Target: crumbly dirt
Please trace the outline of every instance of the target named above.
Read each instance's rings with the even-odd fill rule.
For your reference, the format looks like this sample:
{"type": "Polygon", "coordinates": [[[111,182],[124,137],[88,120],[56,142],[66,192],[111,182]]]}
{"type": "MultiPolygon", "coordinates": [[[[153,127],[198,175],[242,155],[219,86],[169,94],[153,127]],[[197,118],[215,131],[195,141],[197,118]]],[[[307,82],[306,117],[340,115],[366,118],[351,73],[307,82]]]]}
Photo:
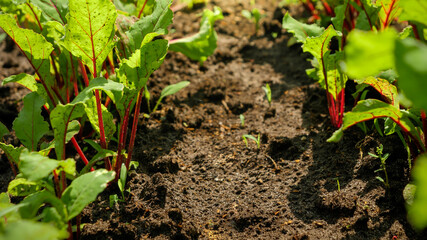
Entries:
{"type": "MultiPolygon", "coordinates": [[[[370,132],[367,136],[356,127],[347,131],[341,143],[327,143],[326,139],[335,131],[329,122],[325,92],[306,75],[305,71],[310,65],[306,59],[310,56],[303,53],[299,45],[287,46],[290,35],[280,28],[284,11],[290,10],[296,14],[303,14],[300,7],[289,9],[275,7],[279,1],[269,0],[256,1],[257,5],[266,15],[257,34],[254,24],[240,15],[241,10],[251,8],[248,1],[233,0],[221,1],[209,2],[207,8],[217,5],[222,8],[225,18],[217,23],[218,49],[202,66],[179,53],[170,52],[161,68],[153,74],[149,84],[150,93],[156,98],[165,86],[185,80],[192,82],[187,88],[165,100],[160,109],[151,118],[140,121],[133,159],[140,163],[139,169],[130,171],[127,184],[126,201],[110,205],[108,196],[120,193],[117,187],[111,186],[82,212],[82,239],[423,239],[424,235],[416,233],[407,222],[402,190],[409,180],[407,157],[399,138],[392,136],[382,137],[370,132]],[[374,171],[381,167],[379,160],[369,156],[380,144],[384,144],[384,153],[390,153],[387,165],[391,188],[388,192],[382,183],[375,178],[383,173],[374,171]],[[260,135],[260,148],[250,139],[247,148],[242,139],[243,134],[260,135]],[[267,82],[272,88],[272,102],[270,107],[262,88],[267,82]],[[239,115],[245,116],[243,127],[239,115]]],[[[173,39],[196,32],[202,8],[182,10],[175,13],[173,39]]],[[[11,116],[18,113],[18,98],[13,98],[13,92],[25,93],[21,87],[0,87],[0,102],[1,120],[11,127],[11,116]]],[[[1,43],[0,78],[30,69],[16,57],[18,53],[1,43]],[[18,72],[13,69],[21,65],[18,72]]],[[[0,178],[3,192],[12,175],[4,156],[2,156],[0,178]]],[[[348,93],[348,108],[352,107],[352,99],[348,93]]],[[[147,103],[143,103],[143,110],[147,111],[147,103]]]]}

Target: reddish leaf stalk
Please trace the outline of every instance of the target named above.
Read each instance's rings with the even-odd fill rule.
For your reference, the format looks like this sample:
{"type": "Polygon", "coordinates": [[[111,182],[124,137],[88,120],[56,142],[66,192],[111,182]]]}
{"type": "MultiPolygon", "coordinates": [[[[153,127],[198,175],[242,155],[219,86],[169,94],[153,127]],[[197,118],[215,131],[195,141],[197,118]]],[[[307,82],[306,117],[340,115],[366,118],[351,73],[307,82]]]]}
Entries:
{"type": "Polygon", "coordinates": [[[138,18],[140,18],[146,5],[148,1],[149,0],[145,0],[145,1],[138,15],[138,18]]]}
{"type": "MultiPolygon", "coordinates": [[[[77,152],[81,158],[85,165],[87,165],[89,162],[84,154],[81,149],[79,145],[75,139],[76,138],[72,137],[71,140],[72,143],[77,152]]],[[[95,170],[92,167],[91,171],[95,170]]]]}
{"type": "Polygon", "coordinates": [[[62,171],[61,173],[62,187],[60,196],[61,195],[62,197],[62,194],[67,187],[66,179],[66,175],[65,171],[62,171]]]}
{"type": "Polygon", "coordinates": [[[73,240],[73,233],[72,228],[71,221],[69,221],[68,224],[67,230],[69,234],[68,240],[73,240]]]}
{"type": "Polygon", "coordinates": [[[54,171],[53,169],[54,183],[56,191],[56,194],[59,199],[61,197],[61,193],[62,193],[60,189],[60,185],[58,173],[57,174],[56,168],[54,171]]]}
{"type": "Polygon", "coordinates": [[[81,214],[78,214],[76,217],[76,239],[80,239],[81,229],[80,231],[81,219],[81,214]]]}
{"type": "Polygon", "coordinates": [[[129,119],[130,110],[131,104],[133,100],[131,100],[128,105],[126,109],[122,124],[120,128],[120,132],[118,149],[117,152],[118,154],[115,165],[116,179],[118,179],[122,162],[123,156],[122,151],[124,148],[126,142],[126,138],[125,136],[127,131],[129,119]]]}
{"type": "Polygon", "coordinates": [[[385,20],[383,21],[382,22],[383,25],[382,26],[384,30],[390,23],[388,22],[391,22],[392,17],[391,16],[392,11],[393,11],[395,6],[396,0],[392,0],[390,5],[389,9],[386,9],[384,5],[382,5],[383,10],[384,9],[386,16],[385,20]]]}
{"type": "Polygon", "coordinates": [[[310,12],[315,19],[318,20],[320,19],[320,17],[317,13],[317,11],[314,6],[312,2],[310,1],[312,0],[307,0],[305,4],[304,5],[310,12]]]}
{"type": "Polygon", "coordinates": [[[412,26],[414,35],[417,40],[420,40],[420,36],[416,25],[412,23],[409,24],[412,26]]]}
{"type": "Polygon", "coordinates": [[[325,42],[323,42],[321,48],[321,59],[322,65],[325,84],[326,90],[327,100],[328,104],[328,108],[331,120],[333,126],[337,128],[340,128],[342,124],[343,113],[344,107],[344,87],[341,91],[337,96],[337,100],[336,102],[333,96],[329,91],[329,87],[327,74],[327,70],[325,65],[323,56],[324,54],[323,49],[325,42]]]}
{"type": "Polygon", "coordinates": [[[112,74],[115,74],[114,64],[113,63],[112,58],[111,60],[109,56],[107,56],[107,58],[110,68],[112,74]]]}
{"type": "Polygon", "coordinates": [[[133,149],[136,136],[136,134],[141,105],[144,88],[142,88],[139,93],[138,96],[137,102],[135,107],[134,116],[132,127],[131,135],[128,148],[128,156],[125,164],[127,169],[129,169],[130,162],[132,158],[133,149]]]}
{"type": "Polygon", "coordinates": [[[327,14],[332,17],[335,17],[335,13],[326,1],[327,0],[322,0],[322,2],[321,0],[322,4],[324,7],[327,14]]]}
{"type": "Polygon", "coordinates": [[[79,59],[79,65],[82,72],[83,77],[86,88],[89,84],[89,81],[87,73],[85,67],[81,61],[79,59]]]}

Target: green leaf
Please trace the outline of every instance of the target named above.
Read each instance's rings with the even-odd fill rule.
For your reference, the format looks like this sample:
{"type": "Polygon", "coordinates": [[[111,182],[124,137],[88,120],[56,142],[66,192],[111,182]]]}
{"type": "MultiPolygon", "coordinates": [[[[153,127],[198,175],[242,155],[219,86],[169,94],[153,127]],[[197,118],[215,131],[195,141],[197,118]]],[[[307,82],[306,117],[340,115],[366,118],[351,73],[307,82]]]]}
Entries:
{"type": "Polygon", "coordinates": [[[348,0],[344,0],[344,4],[334,7],[335,17],[332,17],[331,20],[335,29],[338,31],[342,32],[345,18],[345,15],[348,3],[348,0]]]}
{"type": "MultiPolygon", "coordinates": [[[[382,9],[374,4],[373,5],[371,0],[361,0],[361,4],[363,4],[364,11],[362,8],[357,19],[356,26],[357,29],[369,31],[374,27],[378,19],[378,13],[382,9]]],[[[352,6],[358,5],[356,4],[352,4],[352,6]]]]}
{"type": "Polygon", "coordinates": [[[127,171],[126,166],[123,162],[121,166],[120,177],[118,183],[119,190],[123,193],[125,189],[127,175],[127,171]]]}
{"type": "Polygon", "coordinates": [[[48,203],[52,206],[55,207],[58,212],[62,217],[65,221],[67,215],[66,211],[66,207],[60,199],[56,197],[54,193],[44,190],[35,193],[26,197],[20,204],[24,205],[19,209],[21,217],[25,219],[33,219],[37,214],[40,208],[46,204],[44,203],[48,203]]]}
{"type": "Polygon", "coordinates": [[[130,53],[133,53],[137,50],[141,48],[143,42],[146,36],[151,39],[156,36],[160,35],[164,35],[168,33],[167,27],[172,23],[173,13],[170,9],[170,6],[172,2],[171,0],[157,0],[154,4],[154,9],[151,15],[143,17],[130,27],[129,31],[125,32],[129,42],[128,46],[130,49],[130,53]]]}
{"type": "Polygon", "coordinates": [[[308,37],[304,40],[303,51],[311,53],[318,61],[320,65],[322,64],[321,60],[325,54],[329,51],[329,44],[332,38],[335,37],[341,36],[342,34],[334,29],[332,25],[330,25],[327,29],[322,32],[321,35],[312,37],[308,37]]]}
{"type": "MultiPolygon", "coordinates": [[[[100,130],[99,125],[97,107],[96,102],[96,98],[93,96],[90,100],[86,102],[85,107],[85,111],[88,118],[94,130],[99,134],[100,134],[100,130]]],[[[107,142],[109,142],[109,141],[114,134],[116,130],[116,126],[114,121],[113,116],[104,105],[101,105],[104,125],[104,131],[107,142]]]]}
{"type": "Polygon", "coordinates": [[[110,157],[113,156],[113,157],[117,156],[117,152],[111,150],[105,149],[101,149],[97,151],[99,152],[89,161],[89,163],[80,171],[80,175],[87,173],[97,162],[106,158],[106,157],[110,157]]]}
{"type": "Polygon", "coordinates": [[[31,30],[27,29],[23,29],[17,26],[16,21],[12,15],[6,14],[0,14],[0,27],[10,36],[23,52],[33,67],[36,71],[37,75],[45,82],[47,86],[53,86],[53,77],[50,73],[50,66],[49,55],[53,50],[53,46],[40,34],[36,33],[31,30]]]}
{"type": "Polygon", "coordinates": [[[191,83],[188,81],[181,81],[181,82],[174,84],[168,86],[163,89],[161,93],[160,99],[162,99],[167,96],[172,95],[176,93],[182,89],[188,86],[191,83]]]}
{"type": "Polygon", "coordinates": [[[68,12],[68,0],[53,0],[55,1],[49,0],[30,0],[31,3],[36,6],[42,11],[42,17],[48,21],[52,21],[53,20],[58,22],[65,26],[66,22],[66,18],[65,18],[68,12]]]}
{"type": "Polygon", "coordinates": [[[8,145],[2,142],[0,142],[0,149],[2,149],[6,155],[9,160],[10,161],[14,163],[19,164],[19,158],[21,153],[23,149],[26,149],[23,147],[15,147],[12,145],[8,144],[8,145]]]}
{"type": "Polygon", "coordinates": [[[43,27],[42,34],[46,39],[47,40],[55,46],[58,46],[63,47],[59,44],[61,44],[62,37],[65,35],[65,31],[64,27],[60,22],[54,21],[48,21],[50,22],[46,22],[43,27]]]}
{"type": "Polygon", "coordinates": [[[134,54],[130,58],[125,60],[121,63],[119,68],[117,72],[117,76],[120,82],[129,88],[139,90],[146,85],[148,79],[154,71],[160,67],[167,53],[168,46],[168,42],[165,40],[157,40],[143,45],[140,49],[136,50],[134,54]]]}
{"type": "MultiPolygon", "coordinates": [[[[339,64],[343,59],[344,57],[342,52],[336,52],[335,54],[331,54],[330,55],[328,51],[323,58],[324,65],[326,69],[326,74],[328,85],[327,91],[331,94],[335,101],[338,97],[345,87],[346,83],[348,79],[347,75],[343,74],[339,68],[339,64]]],[[[318,72],[319,82],[322,87],[326,89],[325,81],[325,77],[323,67],[321,67],[318,72]]]]}
{"type": "Polygon", "coordinates": [[[76,162],[75,160],[70,158],[71,159],[61,160],[63,161],[58,161],[58,166],[60,171],[64,171],[65,173],[69,175],[74,176],[76,175],[76,162]]]}
{"type": "Polygon", "coordinates": [[[399,20],[404,21],[413,21],[427,25],[427,18],[426,20],[427,12],[427,2],[423,0],[404,0],[399,2],[399,6],[403,9],[399,17],[399,20]]]}
{"type": "Polygon", "coordinates": [[[123,88],[124,88],[123,84],[115,82],[111,80],[108,80],[103,77],[99,77],[94,79],[90,81],[89,86],[79,93],[79,94],[72,102],[72,104],[83,103],[85,103],[92,98],[94,89],[95,90],[101,90],[107,94],[115,104],[118,99],[120,99],[123,93],[123,88]]]}
{"type": "Polygon", "coordinates": [[[92,73],[100,73],[100,67],[110,52],[114,47],[115,43],[113,39],[114,37],[114,25],[117,15],[114,4],[108,0],[69,0],[69,13],[67,16],[67,21],[65,38],[63,44],[65,48],[75,56],[82,60],[89,68],[92,73]]]}
{"type": "Polygon", "coordinates": [[[332,137],[327,140],[329,142],[335,142],[339,141],[342,134],[341,132],[358,123],[379,118],[384,118],[388,117],[398,124],[402,130],[411,135],[412,138],[417,141],[420,141],[419,135],[416,128],[407,115],[398,108],[390,104],[381,101],[376,99],[369,99],[367,100],[363,100],[358,102],[356,106],[351,111],[344,114],[343,123],[341,128],[336,131],[332,137]]]}
{"type": "Polygon", "coordinates": [[[398,94],[396,86],[395,86],[388,81],[384,79],[380,78],[376,78],[371,76],[363,80],[357,80],[356,82],[359,84],[366,84],[372,87],[380,93],[387,101],[387,102],[396,107],[399,107],[398,94]]]}
{"type": "Polygon", "coordinates": [[[396,70],[400,76],[399,81],[399,86],[416,107],[426,110],[427,108],[427,97],[424,90],[427,88],[427,81],[426,83],[427,75],[427,45],[410,38],[402,40],[396,40],[395,58],[396,70]]]}
{"type": "Polygon", "coordinates": [[[37,89],[42,85],[37,84],[36,80],[35,80],[34,76],[24,73],[20,73],[22,74],[14,75],[10,76],[4,79],[3,78],[2,85],[4,85],[11,82],[15,82],[25,87],[31,91],[33,92],[37,91],[37,89]]]}
{"type": "Polygon", "coordinates": [[[9,134],[9,130],[8,129],[4,124],[0,122],[0,141],[5,135],[9,134]]]}
{"type": "Polygon", "coordinates": [[[42,155],[36,152],[29,152],[25,149],[21,154],[19,168],[24,177],[29,181],[36,181],[46,177],[52,173],[52,171],[58,167],[58,161],[50,159],[50,158],[42,155]]]}
{"type": "Polygon", "coordinates": [[[22,178],[16,178],[9,183],[7,192],[11,195],[14,196],[27,196],[41,190],[42,186],[36,182],[27,180],[28,179],[22,178]]]}
{"type": "Polygon", "coordinates": [[[214,23],[218,20],[223,19],[223,16],[220,7],[215,7],[213,12],[207,9],[204,10],[203,15],[201,20],[200,29],[198,33],[192,36],[180,39],[170,41],[169,49],[172,51],[180,52],[184,54],[191,59],[196,60],[202,63],[207,59],[207,57],[212,55],[215,50],[217,46],[217,34],[214,29],[214,23]]]}
{"type": "MultiPolygon", "coordinates": [[[[55,143],[55,148],[56,154],[58,159],[65,159],[65,145],[67,142],[67,136],[69,128],[69,122],[75,119],[83,116],[85,112],[84,109],[84,104],[80,103],[73,104],[71,103],[66,105],[58,104],[55,109],[51,112],[50,117],[52,127],[54,131],[55,143]]],[[[75,130],[71,132],[76,133],[75,130]]]]}
{"type": "Polygon", "coordinates": [[[181,81],[181,82],[174,84],[170,85],[166,87],[162,90],[161,95],[158,100],[154,108],[153,107],[153,112],[156,111],[157,108],[161,102],[164,97],[175,94],[176,93],[182,89],[188,86],[191,83],[188,81],[181,81]]]}
{"type": "Polygon", "coordinates": [[[408,218],[411,223],[416,229],[421,230],[427,227],[427,174],[425,174],[427,171],[427,155],[423,154],[417,158],[416,163],[412,171],[412,176],[414,180],[416,187],[415,196],[412,205],[407,205],[408,214],[408,218]]]}
{"type": "Polygon", "coordinates": [[[83,175],[75,179],[63,193],[61,199],[65,204],[69,214],[66,220],[68,221],[76,216],[90,203],[96,199],[97,195],[103,191],[107,187],[107,183],[114,179],[115,174],[113,171],[109,172],[104,169],[100,169],[83,175]]]}
{"type": "Polygon", "coordinates": [[[374,76],[378,74],[382,71],[394,68],[394,55],[393,53],[397,36],[396,32],[393,30],[387,30],[378,33],[374,32],[365,32],[358,30],[354,30],[348,35],[347,44],[344,50],[346,58],[345,62],[346,64],[346,71],[349,77],[356,79],[361,79],[370,76],[374,76]]]}
{"type": "Polygon", "coordinates": [[[286,28],[288,32],[293,33],[298,42],[302,43],[303,42],[304,42],[306,38],[319,36],[326,30],[322,27],[317,26],[319,25],[313,24],[310,25],[302,23],[296,20],[289,15],[289,13],[286,13],[283,19],[282,26],[285,30],[286,28]]]}
{"type": "Polygon", "coordinates": [[[3,232],[0,233],[0,240],[22,240],[27,239],[48,240],[53,240],[64,239],[68,237],[68,233],[65,229],[61,230],[56,228],[49,223],[43,223],[27,220],[20,220],[22,221],[11,222],[7,224],[3,232]]]}
{"type": "Polygon", "coordinates": [[[48,124],[41,115],[41,108],[45,103],[44,99],[36,93],[32,92],[24,97],[24,106],[18,116],[13,123],[13,127],[16,135],[25,147],[32,151],[36,151],[40,140],[49,130],[49,126],[48,124]]]}

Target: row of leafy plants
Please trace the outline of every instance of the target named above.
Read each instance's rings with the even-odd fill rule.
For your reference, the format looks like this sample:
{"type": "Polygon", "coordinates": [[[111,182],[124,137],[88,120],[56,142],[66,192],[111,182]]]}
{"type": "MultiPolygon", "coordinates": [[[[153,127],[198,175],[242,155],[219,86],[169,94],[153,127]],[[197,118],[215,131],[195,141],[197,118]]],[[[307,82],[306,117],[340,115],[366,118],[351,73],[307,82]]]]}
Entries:
{"type": "MultiPolygon", "coordinates": [[[[124,186],[127,171],[131,164],[141,106],[144,99],[150,104],[150,93],[147,87],[147,82],[153,72],[161,66],[168,50],[184,53],[191,59],[202,63],[216,49],[217,35],[213,28],[215,21],[223,18],[220,8],[203,11],[199,33],[192,36],[169,41],[164,38],[173,19],[173,13],[170,7],[173,0],[56,0],[0,0],[0,26],[22,52],[34,70],[34,75],[23,73],[5,78],[1,84],[18,83],[32,91],[23,98],[23,108],[13,123],[12,130],[23,146],[13,146],[6,143],[5,137],[10,134],[8,127],[0,123],[0,147],[6,155],[15,177],[9,184],[7,193],[0,194],[0,239],[78,239],[80,234],[80,212],[110,184],[118,181],[121,190],[124,186]],[[93,147],[96,152],[90,160],[82,148],[82,144],[93,147]],[[79,156],[77,160],[84,162],[84,168],[76,166],[76,159],[71,158],[76,152],[79,156]],[[10,195],[15,197],[15,204],[11,203],[10,195]]],[[[164,88],[152,109],[155,111],[164,97],[175,93],[190,83],[185,81],[164,88]]],[[[148,112],[143,117],[150,117],[148,112]]]]}
{"type": "Polygon", "coordinates": [[[427,2],[420,0],[342,0],[338,1],[326,0],[311,1],[307,0],[302,2],[312,14],[311,18],[319,24],[307,24],[297,21],[287,13],[283,20],[283,27],[293,34],[296,41],[302,44],[303,51],[310,53],[313,57],[311,61],[313,68],[307,70],[307,74],[318,82],[326,91],[327,102],[332,125],[338,129],[327,141],[332,142],[339,142],[345,130],[355,125],[359,126],[363,131],[376,130],[381,135],[397,134],[408,151],[408,166],[411,170],[415,185],[409,184],[405,191],[408,207],[408,218],[416,229],[424,229],[427,225],[427,155],[422,155],[426,151],[427,137],[427,123],[425,111],[427,107],[427,97],[424,92],[427,87],[427,2]],[[345,88],[350,78],[356,83],[356,91],[351,93],[356,102],[351,111],[345,112],[345,88]],[[368,98],[374,94],[368,94],[370,91],[381,97],[368,98]]]}

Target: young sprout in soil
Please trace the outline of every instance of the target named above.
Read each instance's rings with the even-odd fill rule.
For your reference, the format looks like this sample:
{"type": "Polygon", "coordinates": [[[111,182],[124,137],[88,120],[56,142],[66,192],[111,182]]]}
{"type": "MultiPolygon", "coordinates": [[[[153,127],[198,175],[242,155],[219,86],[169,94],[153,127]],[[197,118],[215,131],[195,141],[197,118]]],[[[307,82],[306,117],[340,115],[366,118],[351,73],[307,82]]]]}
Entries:
{"type": "Polygon", "coordinates": [[[340,191],[340,185],[339,178],[337,177],[333,179],[336,180],[337,184],[337,187],[339,193],[340,191]]]}
{"type": "Polygon", "coordinates": [[[247,10],[242,10],[241,14],[246,18],[255,23],[255,29],[256,27],[255,33],[258,33],[259,27],[259,23],[260,19],[264,17],[265,15],[260,13],[260,12],[257,8],[253,8],[251,12],[247,10]]]}
{"type": "Polygon", "coordinates": [[[271,99],[272,101],[271,93],[271,89],[268,83],[264,86],[266,87],[263,86],[262,89],[264,90],[266,97],[267,100],[269,104],[269,108],[271,105],[271,99]]]}
{"type": "Polygon", "coordinates": [[[244,128],[245,120],[245,118],[243,114],[239,114],[241,115],[239,116],[241,125],[239,126],[242,128],[244,128]]]}
{"type": "Polygon", "coordinates": [[[381,163],[381,168],[374,171],[376,172],[383,171],[385,175],[385,180],[379,176],[375,177],[385,185],[388,190],[390,186],[389,187],[388,175],[386,169],[386,161],[389,156],[389,153],[387,153],[383,155],[383,146],[382,144],[376,149],[377,155],[372,153],[367,153],[371,156],[375,158],[380,159],[381,163]]]}
{"type": "Polygon", "coordinates": [[[246,134],[242,136],[242,138],[244,142],[245,143],[247,148],[249,148],[247,139],[250,139],[254,141],[257,145],[257,149],[260,149],[260,135],[259,133],[256,139],[255,137],[251,135],[246,134]]]}

